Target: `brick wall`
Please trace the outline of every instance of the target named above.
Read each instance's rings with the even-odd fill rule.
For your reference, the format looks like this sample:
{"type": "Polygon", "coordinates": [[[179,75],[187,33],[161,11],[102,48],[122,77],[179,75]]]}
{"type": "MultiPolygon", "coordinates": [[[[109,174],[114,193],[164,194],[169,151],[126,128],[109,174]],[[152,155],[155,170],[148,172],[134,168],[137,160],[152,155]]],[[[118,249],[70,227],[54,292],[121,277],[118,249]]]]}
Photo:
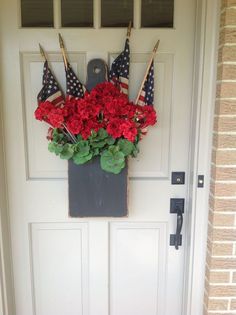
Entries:
{"type": "Polygon", "coordinates": [[[219,50],[217,80],[217,89],[215,113],[212,160],[211,182],[210,199],[207,258],[206,267],[206,276],[204,310],[204,315],[231,315],[236,314],[236,0],[222,0],[221,12],[219,50]]]}

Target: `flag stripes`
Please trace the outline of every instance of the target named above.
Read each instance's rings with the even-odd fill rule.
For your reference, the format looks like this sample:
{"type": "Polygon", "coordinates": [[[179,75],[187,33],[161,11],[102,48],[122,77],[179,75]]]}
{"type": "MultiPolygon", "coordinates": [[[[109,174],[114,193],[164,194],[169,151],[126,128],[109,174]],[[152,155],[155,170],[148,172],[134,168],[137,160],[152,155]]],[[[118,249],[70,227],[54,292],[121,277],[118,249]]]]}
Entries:
{"type": "Polygon", "coordinates": [[[43,78],[42,82],[43,86],[37,97],[38,103],[43,102],[49,101],[55,105],[56,106],[60,106],[64,101],[63,94],[59,87],[58,83],[55,78],[50,69],[48,63],[48,61],[45,61],[44,64],[43,74],[43,78]]]}

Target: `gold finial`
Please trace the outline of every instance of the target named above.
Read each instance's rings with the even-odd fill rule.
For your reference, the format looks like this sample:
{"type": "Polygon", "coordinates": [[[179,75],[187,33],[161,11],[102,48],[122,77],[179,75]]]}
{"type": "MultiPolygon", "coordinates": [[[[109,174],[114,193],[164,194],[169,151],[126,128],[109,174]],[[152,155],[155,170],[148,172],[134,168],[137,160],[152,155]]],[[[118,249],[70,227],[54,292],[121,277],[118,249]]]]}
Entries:
{"type": "Polygon", "coordinates": [[[46,61],[47,60],[46,55],[43,48],[39,42],[39,47],[41,55],[44,59],[46,61]]]}
{"type": "Polygon", "coordinates": [[[156,52],[159,46],[160,40],[158,40],[154,47],[153,52],[156,52]]]}
{"type": "Polygon", "coordinates": [[[64,48],[64,44],[63,39],[60,33],[57,35],[59,36],[59,40],[60,48],[64,48]]]}
{"type": "Polygon", "coordinates": [[[59,43],[62,53],[64,64],[67,71],[68,68],[68,62],[66,56],[64,44],[63,39],[60,33],[58,34],[59,38],[59,43]]]}
{"type": "Polygon", "coordinates": [[[127,30],[127,38],[129,38],[131,34],[132,23],[130,20],[129,23],[127,30]]]}

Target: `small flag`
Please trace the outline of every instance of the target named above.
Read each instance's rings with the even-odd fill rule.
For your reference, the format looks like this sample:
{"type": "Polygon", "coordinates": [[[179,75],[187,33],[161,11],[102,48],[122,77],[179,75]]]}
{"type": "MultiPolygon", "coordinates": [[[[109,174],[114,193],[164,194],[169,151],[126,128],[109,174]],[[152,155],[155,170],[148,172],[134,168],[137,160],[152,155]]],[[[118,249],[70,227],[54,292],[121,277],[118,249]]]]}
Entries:
{"type": "Polygon", "coordinates": [[[43,79],[42,82],[43,86],[37,97],[38,103],[48,101],[52,103],[56,106],[57,106],[61,105],[64,101],[63,95],[56,80],[51,71],[48,64],[48,63],[47,59],[44,63],[43,75],[43,79]]]}
{"type": "Polygon", "coordinates": [[[126,39],[124,50],[119,54],[119,56],[113,61],[109,74],[109,78],[111,83],[112,83],[119,88],[121,92],[127,95],[128,95],[129,81],[129,73],[130,57],[129,38],[126,39]]]}
{"type": "Polygon", "coordinates": [[[144,83],[140,94],[137,103],[137,105],[153,105],[154,97],[154,61],[152,61],[146,79],[144,83]]]}
{"type": "Polygon", "coordinates": [[[68,61],[67,61],[66,76],[66,95],[69,99],[73,97],[77,99],[83,98],[86,91],[86,90],[85,86],[81,83],[76,75],[68,61]]]}

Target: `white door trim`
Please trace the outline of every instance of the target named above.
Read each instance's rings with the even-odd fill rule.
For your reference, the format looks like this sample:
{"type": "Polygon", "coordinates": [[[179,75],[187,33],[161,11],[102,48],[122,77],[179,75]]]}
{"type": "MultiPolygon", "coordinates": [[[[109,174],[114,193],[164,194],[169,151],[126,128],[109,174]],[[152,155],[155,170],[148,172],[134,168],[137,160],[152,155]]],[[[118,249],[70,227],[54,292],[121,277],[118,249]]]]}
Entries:
{"type": "MultiPolygon", "coordinates": [[[[203,309],[204,280],[205,270],[205,261],[207,230],[208,208],[210,163],[213,113],[215,97],[216,67],[216,49],[219,31],[218,26],[219,4],[221,0],[197,0],[196,40],[195,57],[195,76],[193,84],[194,93],[193,98],[193,113],[191,143],[192,143],[190,164],[191,176],[189,177],[190,189],[189,193],[191,202],[188,206],[188,213],[187,224],[191,227],[186,238],[190,241],[186,242],[186,257],[185,262],[188,267],[184,281],[185,288],[184,293],[183,308],[182,315],[202,315],[203,309]],[[205,188],[201,189],[197,188],[197,174],[205,174],[205,188]]],[[[6,213],[7,203],[1,201],[0,206],[0,315],[14,315],[14,304],[13,300],[14,292],[11,279],[10,246],[8,228],[8,221],[6,213]]],[[[0,131],[0,157],[4,156],[1,150],[4,142],[4,134],[0,131]]],[[[4,176],[0,177],[0,187],[6,187],[4,176]]],[[[4,159],[0,158],[0,168],[4,169],[4,159]]]]}
{"type": "Polygon", "coordinates": [[[12,267],[10,239],[9,226],[9,220],[7,208],[7,191],[5,162],[4,145],[4,139],[3,116],[1,103],[1,92],[0,95],[0,315],[14,315],[14,300],[12,276],[12,267]]]}
{"type": "Polygon", "coordinates": [[[185,264],[187,271],[185,275],[183,300],[183,315],[199,315],[203,314],[204,287],[207,243],[208,203],[209,197],[210,175],[213,121],[214,113],[216,89],[216,76],[217,52],[219,33],[219,26],[220,0],[197,0],[197,7],[195,49],[195,76],[193,84],[193,102],[192,136],[190,140],[192,140],[191,156],[190,161],[189,190],[190,202],[188,208],[188,216],[186,224],[191,227],[186,236],[186,257],[185,264]],[[197,179],[198,175],[204,175],[205,179],[204,188],[197,188],[197,179]]]}

